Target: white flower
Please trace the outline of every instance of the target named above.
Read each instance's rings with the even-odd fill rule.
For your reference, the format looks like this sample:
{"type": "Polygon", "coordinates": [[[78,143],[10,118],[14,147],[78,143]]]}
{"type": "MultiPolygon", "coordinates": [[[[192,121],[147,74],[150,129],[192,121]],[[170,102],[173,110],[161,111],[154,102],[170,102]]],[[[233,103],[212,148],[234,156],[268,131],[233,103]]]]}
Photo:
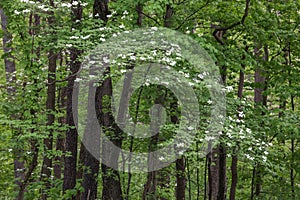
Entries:
{"type": "Polygon", "coordinates": [[[12,152],[12,149],[8,149],[8,152],[12,152]]]}
{"type": "Polygon", "coordinates": [[[239,117],[241,117],[241,118],[245,117],[244,113],[242,111],[240,112],[238,111],[239,115],[238,113],[239,117]]]}
{"type": "Polygon", "coordinates": [[[26,9],[21,12],[26,13],[32,12],[28,9],[26,9]]]}
{"type": "Polygon", "coordinates": [[[189,130],[194,130],[194,127],[190,126],[186,128],[189,130]]]}
{"type": "Polygon", "coordinates": [[[208,100],[207,102],[210,106],[213,102],[211,100],[208,100]]]}
{"type": "Polygon", "coordinates": [[[20,12],[16,10],[14,10],[14,12],[17,16],[18,15],[22,12],[20,12]]]}
{"type": "Polygon", "coordinates": [[[266,156],[262,156],[263,162],[266,162],[267,161],[267,157],[266,156]]]}
{"type": "Polygon", "coordinates": [[[119,26],[119,28],[124,29],[125,27],[123,24],[119,26]]]}
{"type": "Polygon", "coordinates": [[[67,47],[72,47],[74,45],[70,44],[66,44],[67,47]]]}
{"type": "Polygon", "coordinates": [[[162,157],[159,157],[160,162],[161,161],[164,160],[164,157],[160,156],[162,157]]]}
{"type": "Polygon", "coordinates": [[[123,15],[125,15],[129,14],[126,9],[123,13],[123,15]]]}
{"type": "Polygon", "coordinates": [[[133,56],[130,56],[131,61],[132,60],[136,60],[136,57],[132,55],[133,56]]]}
{"type": "Polygon", "coordinates": [[[39,5],[38,8],[43,9],[46,7],[43,5],[39,5]]]}
{"type": "Polygon", "coordinates": [[[73,4],[67,3],[62,3],[61,5],[62,7],[66,7],[70,8],[72,5],[73,4]]]}
{"type": "Polygon", "coordinates": [[[100,41],[105,42],[107,40],[104,38],[100,38],[100,41]]]}
{"type": "Polygon", "coordinates": [[[194,86],[195,84],[191,82],[189,82],[188,85],[190,86],[194,86]]]}
{"type": "Polygon", "coordinates": [[[204,76],[203,74],[199,74],[198,76],[201,80],[202,78],[203,80],[204,76]]]}
{"type": "Polygon", "coordinates": [[[109,58],[107,57],[103,57],[103,62],[105,63],[109,63],[109,58]]]}
{"type": "Polygon", "coordinates": [[[126,69],[121,69],[120,72],[122,73],[126,73],[126,69]]]}
{"type": "Polygon", "coordinates": [[[71,36],[70,39],[79,39],[79,37],[77,36],[71,36]]]}
{"type": "Polygon", "coordinates": [[[171,66],[175,66],[176,65],[176,61],[172,61],[169,63],[171,66]]]}
{"type": "Polygon", "coordinates": [[[115,33],[111,36],[116,37],[117,37],[117,34],[115,33]]]}
{"type": "Polygon", "coordinates": [[[156,31],[159,29],[156,27],[151,27],[151,30],[156,31]]]}
{"type": "Polygon", "coordinates": [[[71,5],[75,6],[79,4],[77,1],[75,1],[71,3],[73,4],[71,5]]]}
{"type": "Polygon", "coordinates": [[[107,18],[111,18],[113,16],[111,15],[107,15],[107,18]]]}
{"type": "Polygon", "coordinates": [[[194,78],[193,77],[193,81],[197,83],[201,83],[200,82],[198,79],[194,78]]]}
{"type": "Polygon", "coordinates": [[[84,40],[85,40],[89,38],[91,36],[89,35],[83,37],[83,36],[80,37],[84,40]]]}
{"type": "Polygon", "coordinates": [[[233,87],[231,86],[226,86],[226,90],[229,92],[231,92],[233,89],[233,87]]]}
{"type": "Polygon", "coordinates": [[[78,82],[79,82],[83,79],[77,78],[73,81],[78,82]]]}
{"type": "Polygon", "coordinates": [[[215,137],[211,136],[206,136],[205,139],[206,141],[210,141],[215,139],[215,137]]]}
{"type": "Polygon", "coordinates": [[[175,145],[180,148],[180,147],[184,147],[184,143],[180,143],[175,145]]]}

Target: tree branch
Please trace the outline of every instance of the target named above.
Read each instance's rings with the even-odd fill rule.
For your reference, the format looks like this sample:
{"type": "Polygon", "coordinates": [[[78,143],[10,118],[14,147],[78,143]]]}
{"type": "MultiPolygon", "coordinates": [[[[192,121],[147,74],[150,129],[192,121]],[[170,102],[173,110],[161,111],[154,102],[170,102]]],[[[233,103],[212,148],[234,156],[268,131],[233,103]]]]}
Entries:
{"type": "Polygon", "coordinates": [[[209,4],[210,0],[207,0],[206,3],[197,10],[184,19],[180,25],[174,30],[176,30],[180,29],[189,19],[190,21],[191,16],[192,17],[200,11],[209,4]]]}
{"type": "Polygon", "coordinates": [[[159,26],[160,26],[160,23],[155,19],[149,15],[140,10],[136,8],[135,9],[136,11],[142,14],[148,18],[152,20],[159,26]]]}
{"type": "Polygon", "coordinates": [[[246,4],[245,8],[244,13],[241,20],[232,24],[227,27],[219,27],[215,26],[215,31],[214,29],[213,35],[220,44],[224,45],[224,43],[220,37],[218,37],[218,33],[222,31],[223,31],[224,35],[227,30],[232,29],[237,26],[240,25],[244,25],[244,23],[249,13],[250,0],[246,0],[246,4]]]}

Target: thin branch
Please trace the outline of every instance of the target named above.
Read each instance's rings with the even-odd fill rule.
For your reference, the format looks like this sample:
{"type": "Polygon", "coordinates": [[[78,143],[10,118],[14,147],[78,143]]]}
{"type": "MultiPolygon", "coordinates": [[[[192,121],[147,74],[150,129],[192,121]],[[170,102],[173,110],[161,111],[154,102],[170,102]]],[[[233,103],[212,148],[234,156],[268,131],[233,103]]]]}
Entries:
{"type": "Polygon", "coordinates": [[[70,76],[67,77],[63,79],[59,80],[54,80],[53,82],[47,83],[45,84],[47,85],[51,85],[55,83],[68,81],[69,79],[79,74],[81,74],[79,73],[83,70],[82,69],[81,67],[78,71],[78,72],[75,73],[70,75],[70,76]]]}
{"type": "Polygon", "coordinates": [[[184,19],[180,25],[174,30],[176,30],[180,29],[186,22],[190,20],[191,16],[192,17],[199,12],[210,3],[210,0],[207,0],[206,3],[197,10],[184,19]]]}
{"type": "Polygon", "coordinates": [[[242,17],[241,21],[236,22],[227,27],[215,27],[215,29],[213,33],[213,35],[220,44],[224,45],[224,42],[220,39],[222,38],[219,38],[217,34],[221,31],[225,32],[230,29],[232,29],[237,26],[240,25],[244,25],[244,23],[249,13],[249,10],[250,0],[246,0],[246,4],[243,16],[242,17]]]}
{"type": "Polygon", "coordinates": [[[149,15],[140,10],[139,11],[136,7],[135,9],[138,13],[139,12],[148,18],[152,20],[159,26],[160,26],[160,23],[155,19],[149,15]]]}

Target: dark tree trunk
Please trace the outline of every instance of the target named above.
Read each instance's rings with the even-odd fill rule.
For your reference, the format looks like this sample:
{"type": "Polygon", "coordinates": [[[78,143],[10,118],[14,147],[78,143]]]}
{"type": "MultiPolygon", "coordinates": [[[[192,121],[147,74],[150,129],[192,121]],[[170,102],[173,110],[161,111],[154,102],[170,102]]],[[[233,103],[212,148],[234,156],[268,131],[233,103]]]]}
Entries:
{"type": "MultiPolygon", "coordinates": [[[[237,170],[238,164],[238,147],[239,149],[238,143],[237,145],[234,149],[232,157],[231,168],[231,172],[232,176],[230,192],[230,200],[235,200],[237,183],[238,181],[238,168],[237,170]]],[[[241,64],[242,70],[241,68],[239,76],[238,93],[238,98],[241,100],[243,96],[244,80],[245,79],[244,75],[244,71],[246,67],[245,64],[241,64]]],[[[245,53],[242,57],[242,61],[246,59],[245,53]]],[[[247,53],[248,48],[247,46],[245,50],[247,53]]],[[[239,119],[243,119],[239,116],[238,117],[239,119]]]]}
{"type": "MultiPolygon", "coordinates": [[[[102,174],[103,187],[102,194],[102,200],[123,200],[119,173],[116,169],[118,166],[119,151],[111,151],[111,148],[107,141],[102,140],[102,150],[101,159],[108,161],[113,167],[107,166],[102,162],[101,164],[102,174]]],[[[98,110],[100,111],[100,123],[102,127],[103,132],[100,134],[105,134],[109,131],[113,133],[112,137],[109,138],[111,142],[118,147],[121,147],[122,141],[122,132],[119,128],[114,121],[113,114],[112,116],[111,109],[112,85],[111,78],[106,78],[103,82],[100,88],[98,88],[96,93],[98,100],[99,106],[98,110]],[[102,100],[105,96],[111,99],[107,102],[102,100]]],[[[109,74],[111,69],[107,66],[105,74],[109,74]]]]}
{"type": "Polygon", "coordinates": [[[186,185],[185,168],[185,160],[183,155],[182,157],[176,160],[176,180],[177,184],[176,189],[176,199],[179,200],[184,200],[185,198],[185,189],[186,185]]]}
{"type": "Polygon", "coordinates": [[[218,170],[219,170],[218,166],[219,166],[218,154],[218,150],[219,149],[215,148],[208,154],[208,185],[209,183],[208,190],[208,194],[209,200],[215,200],[217,199],[218,189],[218,185],[219,179],[218,174],[219,174],[218,170]]]}
{"type": "MultiPolygon", "coordinates": [[[[52,160],[51,156],[47,156],[50,151],[52,151],[53,145],[53,129],[50,127],[53,125],[55,118],[54,112],[55,112],[56,90],[56,86],[55,82],[56,78],[56,69],[57,55],[54,51],[52,48],[49,52],[48,57],[48,82],[47,95],[46,108],[47,112],[49,112],[47,115],[47,126],[51,128],[47,129],[49,130],[49,134],[47,136],[44,140],[44,150],[45,156],[44,154],[41,175],[42,180],[45,182],[45,189],[42,194],[42,199],[45,200],[47,199],[47,192],[51,187],[49,180],[50,180],[52,168],[52,160]]],[[[54,15],[53,11],[51,11],[51,15],[48,19],[48,23],[50,27],[54,22],[54,15]]],[[[54,9],[54,4],[52,0],[51,0],[50,4],[54,9]]],[[[55,32],[51,34],[55,35],[55,32]]]]}
{"type": "MultiPolygon", "coordinates": [[[[185,198],[186,179],[185,172],[185,161],[184,156],[182,156],[176,160],[176,190],[175,192],[176,200],[184,200],[185,198]]],[[[174,96],[171,104],[170,107],[172,115],[171,116],[171,122],[175,124],[177,124],[179,123],[178,114],[178,107],[177,98],[174,96]]]]}
{"type": "MultiPolygon", "coordinates": [[[[14,59],[12,55],[11,54],[12,49],[10,45],[12,38],[11,34],[7,31],[8,21],[7,17],[4,12],[4,10],[0,8],[1,26],[3,33],[4,33],[2,39],[4,52],[6,55],[4,58],[5,70],[6,74],[7,90],[9,96],[13,96],[16,90],[15,86],[13,86],[16,79],[15,75],[16,69],[14,59]]],[[[23,160],[22,159],[21,150],[17,149],[14,149],[13,153],[14,161],[14,176],[16,180],[16,185],[20,188],[16,189],[19,190],[22,186],[22,181],[24,181],[24,169],[25,169],[23,160]]],[[[19,200],[23,199],[23,193],[19,195],[19,200]]],[[[11,117],[14,118],[14,116],[11,117]]]]}
{"type": "MultiPolygon", "coordinates": [[[[57,179],[61,179],[62,171],[62,169],[63,157],[59,156],[55,156],[54,161],[53,167],[54,169],[54,177],[57,179]]],[[[66,87],[63,87],[59,92],[58,102],[59,112],[62,112],[66,107],[66,87]]],[[[61,131],[56,140],[56,151],[63,152],[65,151],[64,144],[65,143],[64,136],[64,132],[61,131]]],[[[62,127],[66,125],[66,117],[60,117],[58,120],[58,122],[62,127]]]]}
{"type": "Polygon", "coordinates": [[[224,143],[221,143],[219,146],[219,178],[218,189],[218,193],[217,200],[226,200],[226,148],[224,143]]]}
{"type": "MultiPolygon", "coordinates": [[[[81,195],[81,199],[89,199],[94,200],[97,196],[97,179],[99,171],[100,147],[100,133],[96,129],[98,121],[96,116],[93,116],[95,98],[93,93],[95,92],[93,89],[95,81],[91,81],[89,84],[89,88],[87,112],[87,123],[84,132],[83,140],[81,144],[80,157],[80,161],[83,165],[83,181],[82,185],[84,189],[81,195]],[[94,155],[89,150],[89,149],[93,151],[94,155]]],[[[90,70],[91,74],[94,73],[90,70]]],[[[79,176],[82,171],[77,175],[79,176]]]]}
{"type": "MultiPolygon", "coordinates": [[[[265,72],[261,67],[257,67],[255,71],[255,73],[254,77],[256,86],[254,90],[254,98],[255,106],[257,106],[262,105],[266,107],[267,105],[267,96],[263,93],[266,89],[266,76],[265,72]]],[[[255,196],[259,196],[261,192],[262,178],[262,167],[258,164],[257,164],[254,169],[255,181],[255,196]]],[[[266,45],[263,49],[263,52],[261,51],[259,47],[254,50],[254,53],[257,58],[257,59],[259,63],[259,58],[261,54],[264,53],[263,55],[263,59],[264,61],[268,61],[269,55],[268,48],[266,45]]],[[[266,114],[263,112],[261,112],[261,116],[262,115],[266,114]]],[[[260,125],[263,126],[263,124],[260,125]]]]}
{"type": "MultiPolygon", "coordinates": [[[[74,81],[76,77],[75,76],[71,76],[68,81],[67,90],[67,112],[66,123],[70,128],[67,130],[66,135],[65,151],[71,155],[65,156],[64,165],[65,163],[64,170],[64,177],[63,188],[64,194],[68,190],[74,189],[76,184],[76,177],[77,155],[77,149],[78,135],[73,117],[72,95],[73,91],[74,81]]],[[[74,75],[79,71],[81,63],[78,60],[82,52],[75,48],[70,48],[70,66],[71,74],[74,75]]],[[[82,15],[82,7],[79,2],[77,6],[72,8],[72,22],[74,22],[73,28],[75,26],[75,21],[81,19],[82,15]]],[[[75,195],[70,199],[76,199],[75,195]]],[[[71,3],[74,1],[72,0],[71,3]]]]}
{"type": "Polygon", "coordinates": [[[137,22],[137,24],[140,28],[142,26],[143,14],[142,15],[143,7],[141,3],[137,3],[139,4],[136,6],[136,8],[138,15],[137,22]]]}
{"type": "MultiPolygon", "coordinates": [[[[161,186],[166,185],[163,183],[167,180],[163,180],[163,176],[161,176],[158,181],[158,174],[162,175],[163,174],[164,173],[160,173],[161,170],[156,171],[152,171],[148,172],[147,179],[147,181],[144,187],[142,199],[145,200],[152,200],[157,199],[156,192],[157,192],[158,182],[161,186]]],[[[161,113],[161,109],[154,109],[152,115],[155,117],[151,119],[150,128],[151,132],[151,136],[152,134],[149,145],[148,152],[152,152],[156,150],[159,140],[159,129],[161,120],[160,119],[161,113]]],[[[156,104],[162,105],[164,101],[163,90],[162,86],[157,86],[157,91],[161,91],[161,93],[157,95],[157,96],[154,101],[155,105],[156,104]]],[[[150,153],[148,156],[148,165],[149,169],[155,167],[153,161],[152,155],[150,153]]]]}

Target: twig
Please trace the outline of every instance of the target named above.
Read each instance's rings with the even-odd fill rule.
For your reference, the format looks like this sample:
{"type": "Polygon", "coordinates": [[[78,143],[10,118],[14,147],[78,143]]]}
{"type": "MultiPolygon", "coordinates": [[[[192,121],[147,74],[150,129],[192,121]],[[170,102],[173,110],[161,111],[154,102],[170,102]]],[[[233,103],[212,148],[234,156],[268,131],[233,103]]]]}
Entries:
{"type": "Polygon", "coordinates": [[[196,14],[209,4],[210,0],[207,0],[206,3],[197,10],[184,19],[182,23],[174,30],[176,30],[180,29],[189,19],[190,21],[190,18],[196,14]]]}
{"type": "Polygon", "coordinates": [[[249,10],[250,0],[246,0],[246,4],[243,16],[242,17],[241,21],[236,22],[227,27],[215,27],[215,29],[213,33],[213,35],[220,44],[224,45],[224,43],[220,37],[219,38],[217,34],[222,31],[225,33],[226,31],[235,27],[239,25],[244,25],[244,23],[249,13],[249,10]]]}

